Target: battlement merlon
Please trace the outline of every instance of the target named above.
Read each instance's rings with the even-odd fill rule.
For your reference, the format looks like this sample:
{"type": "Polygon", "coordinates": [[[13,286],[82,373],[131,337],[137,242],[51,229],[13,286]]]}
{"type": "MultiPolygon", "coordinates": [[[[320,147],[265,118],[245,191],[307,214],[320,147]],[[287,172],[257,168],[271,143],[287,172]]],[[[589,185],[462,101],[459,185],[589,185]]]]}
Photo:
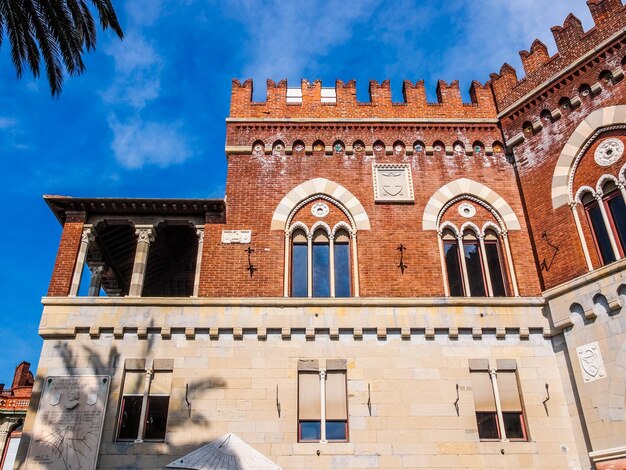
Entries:
{"type": "Polygon", "coordinates": [[[302,79],[299,89],[288,87],[287,80],[282,80],[277,83],[267,79],[267,94],[265,102],[252,102],[253,82],[249,79],[242,83],[235,79],[232,86],[230,118],[241,119],[321,119],[332,120],[355,119],[365,120],[392,119],[409,119],[426,120],[431,119],[495,121],[497,113],[493,95],[488,84],[473,82],[470,88],[471,103],[463,103],[458,81],[449,84],[440,80],[437,85],[437,102],[431,104],[427,101],[424,82],[403,81],[403,101],[398,103],[392,101],[390,82],[386,80],[381,83],[369,81],[370,102],[357,102],[356,83],[353,79],[345,83],[338,79],[334,87],[324,88],[320,80],[316,80],[312,83],[302,79]]]}
{"type": "Polygon", "coordinates": [[[626,6],[622,5],[622,0],[588,0],[587,4],[595,24],[592,28],[585,32],[579,19],[573,14],[568,15],[562,26],[556,26],[551,28],[558,51],[555,55],[550,56],[546,45],[537,39],[532,44],[529,51],[519,51],[526,77],[518,78],[516,70],[507,63],[503,65],[498,74],[491,74],[490,78],[499,112],[504,112],[534,90],[566,70],[587,54],[592,53],[607,42],[618,41],[620,37],[626,36],[626,6]]]}

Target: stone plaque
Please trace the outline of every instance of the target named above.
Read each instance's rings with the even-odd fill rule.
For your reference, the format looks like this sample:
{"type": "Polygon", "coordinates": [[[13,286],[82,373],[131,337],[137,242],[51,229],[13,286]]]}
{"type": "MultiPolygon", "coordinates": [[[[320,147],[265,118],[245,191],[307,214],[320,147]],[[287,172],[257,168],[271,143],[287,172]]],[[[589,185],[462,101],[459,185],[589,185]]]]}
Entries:
{"type": "Polygon", "coordinates": [[[29,446],[25,468],[30,469],[64,470],[95,469],[96,465],[109,389],[110,376],[50,376],[45,379],[31,441],[29,446]]]}
{"type": "Polygon", "coordinates": [[[381,164],[373,163],[373,179],[375,199],[376,202],[413,202],[414,198],[410,166],[407,164],[381,164]]]}
{"type": "Polygon", "coordinates": [[[222,230],[222,244],[232,244],[236,243],[241,244],[249,244],[251,241],[251,230],[222,230]]]}
{"type": "Polygon", "coordinates": [[[585,383],[590,382],[604,378],[607,376],[598,342],[593,342],[576,348],[585,383]]]}

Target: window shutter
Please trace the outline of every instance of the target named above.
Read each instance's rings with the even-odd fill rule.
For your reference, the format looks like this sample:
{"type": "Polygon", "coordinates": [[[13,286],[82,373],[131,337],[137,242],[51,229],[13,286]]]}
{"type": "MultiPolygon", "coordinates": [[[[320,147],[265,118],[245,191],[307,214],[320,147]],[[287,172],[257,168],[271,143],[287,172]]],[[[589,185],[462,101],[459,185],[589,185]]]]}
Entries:
{"type": "Polygon", "coordinates": [[[299,379],[298,389],[299,401],[299,420],[321,420],[321,403],[320,380],[319,372],[299,372],[299,379]]]}
{"type": "Polygon", "coordinates": [[[485,372],[471,372],[471,377],[475,408],[476,412],[495,412],[496,410],[495,397],[494,397],[492,385],[489,373],[485,372]]]}
{"type": "Polygon", "coordinates": [[[515,372],[503,372],[499,371],[497,374],[498,389],[500,397],[501,407],[503,412],[522,412],[522,407],[517,382],[517,380],[515,372]]]}
{"type": "Polygon", "coordinates": [[[347,420],[347,408],[346,400],[347,396],[346,383],[346,376],[345,371],[328,371],[326,378],[326,416],[327,420],[347,420]]]}
{"type": "Polygon", "coordinates": [[[126,371],[124,379],[123,395],[143,395],[144,391],[145,377],[146,377],[145,372],[141,371],[126,371]]]}

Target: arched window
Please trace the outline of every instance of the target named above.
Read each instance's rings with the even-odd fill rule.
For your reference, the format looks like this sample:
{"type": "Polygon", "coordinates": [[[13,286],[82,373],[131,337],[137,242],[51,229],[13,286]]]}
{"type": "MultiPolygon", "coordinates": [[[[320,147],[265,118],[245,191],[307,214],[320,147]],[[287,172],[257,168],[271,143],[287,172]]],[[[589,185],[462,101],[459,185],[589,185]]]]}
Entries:
{"type": "Polygon", "coordinates": [[[609,180],[602,186],[603,196],[596,197],[590,192],[585,193],[581,200],[585,210],[596,248],[604,266],[624,256],[624,248],[626,240],[626,207],[623,196],[613,180],[609,180]]]}
{"type": "Polygon", "coordinates": [[[494,229],[486,229],[484,236],[478,235],[476,231],[468,228],[464,232],[460,240],[452,229],[447,228],[442,232],[443,252],[448,280],[449,296],[472,296],[476,297],[495,296],[507,296],[506,279],[504,274],[499,235],[494,229]]]}
{"type": "Polygon", "coordinates": [[[292,250],[291,257],[292,261],[291,272],[291,293],[292,297],[308,297],[308,239],[304,230],[298,229],[292,233],[292,250]]]}
{"type": "Polygon", "coordinates": [[[442,235],[444,251],[450,294],[452,296],[464,296],[463,279],[461,264],[459,254],[458,240],[455,234],[450,229],[446,229],[442,235]]]}
{"type": "Polygon", "coordinates": [[[483,267],[482,263],[478,236],[473,230],[467,229],[463,234],[463,251],[469,287],[469,291],[465,294],[480,297],[486,296],[485,280],[483,267]]]}
{"type": "Polygon", "coordinates": [[[334,278],[335,297],[351,297],[350,256],[350,238],[348,232],[343,229],[336,232],[333,245],[334,278]]]}
{"type": "Polygon", "coordinates": [[[349,297],[353,295],[352,282],[352,270],[351,245],[352,239],[348,228],[344,228],[344,223],[336,224],[333,237],[330,233],[330,228],[326,225],[313,227],[313,235],[309,237],[303,224],[299,223],[300,227],[294,229],[291,236],[291,248],[290,291],[292,297],[349,297]]]}
{"type": "Polygon", "coordinates": [[[313,297],[330,297],[330,240],[328,234],[321,228],[315,231],[312,242],[312,263],[313,297]]]}
{"type": "Polygon", "coordinates": [[[493,230],[486,230],[484,239],[485,257],[489,273],[489,279],[491,282],[493,296],[497,297],[506,296],[506,285],[504,276],[504,272],[502,268],[502,259],[500,245],[497,233],[493,230]]]}

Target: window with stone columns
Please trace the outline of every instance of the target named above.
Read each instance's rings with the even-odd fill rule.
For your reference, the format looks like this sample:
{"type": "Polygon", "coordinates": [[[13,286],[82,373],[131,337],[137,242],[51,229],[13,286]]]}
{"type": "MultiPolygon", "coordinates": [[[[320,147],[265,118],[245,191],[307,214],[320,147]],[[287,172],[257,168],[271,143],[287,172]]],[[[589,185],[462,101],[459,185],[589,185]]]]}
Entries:
{"type": "Polygon", "coordinates": [[[576,203],[581,205],[584,211],[585,217],[595,250],[602,265],[606,265],[624,257],[626,238],[626,211],[624,183],[611,175],[603,175],[596,185],[595,191],[592,187],[583,186],[579,189],[576,199],[576,203]]]}
{"type": "Polygon", "coordinates": [[[479,439],[486,441],[528,441],[528,435],[523,406],[518,380],[516,360],[502,359],[496,361],[496,367],[491,368],[488,359],[475,359],[470,361],[470,373],[479,439]]]}
{"type": "Polygon", "coordinates": [[[588,270],[608,264],[624,257],[626,244],[626,166],[624,162],[624,149],[626,138],[623,134],[626,126],[620,124],[594,130],[582,146],[567,145],[562,154],[555,172],[565,175],[558,178],[559,186],[553,180],[553,205],[568,202],[588,270]]]}
{"type": "Polygon", "coordinates": [[[165,438],[172,378],[173,361],[164,359],[149,360],[141,359],[130,359],[126,361],[123,380],[120,407],[117,430],[117,440],[138,442],[145,441],[163,441],[165,438]]]}
{"type": "Polygon", "coordinates": [[[451,201],[444,209],[440,218],[438,231],[443,274],[445,279],[444,288],[446,296],[500,297],[518,294],[507,232],[497,213],[485,203],[474,198],[462,197],[451,201]]]}
{"type": "Polygon", "coordinates": [[[342,359],[329,359],[325,361],[313,360],[299,360],[298,365],[298,442],[348,442],[348,414],[347,391],[347,361],[342,359]]]}
{"type": "Polygon", "coordinates": [[[285,232],[285,276],[286,296],[297,297],[349,297],[357,295],[357,283],[355,278],[356,266],[356,228],[346,213],[329,198],[314,197],[302,203],[294,213],[285,232]]]}

